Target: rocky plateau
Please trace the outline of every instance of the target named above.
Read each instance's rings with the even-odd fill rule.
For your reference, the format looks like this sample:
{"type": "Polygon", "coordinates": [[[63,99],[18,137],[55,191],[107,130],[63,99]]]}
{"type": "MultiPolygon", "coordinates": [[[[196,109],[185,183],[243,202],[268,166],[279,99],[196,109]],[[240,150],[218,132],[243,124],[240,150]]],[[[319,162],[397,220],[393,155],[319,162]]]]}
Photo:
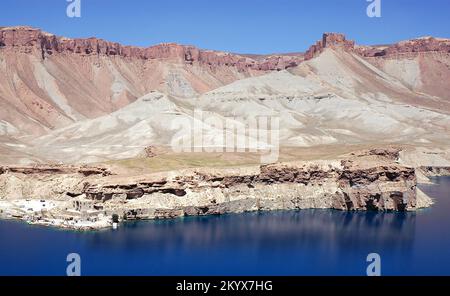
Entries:
{"type": "Polygon", "coordinates": [[[394,149],[375,149],[346,155],[334,160],[299,161],[266,165],[223,169],[211,168],[188,169],[133,176],[119,174],[103,167],[76,167],[72,166],[34,167],[2,167],[0,171],[0,194],[4,197],[0,203],[2,217],[23,219],[31,223],[84,230],[111,227],[111,216],[117,215],[121,221],[130,220],[161,219],[197,215],[212,215],[256,211],[309,209],[313,208],[352,211],[366,210],[377,211],[411,211],[432,205],[432,201],[418,189],[415,169],[398,163],[399,151],[394,149]]]}

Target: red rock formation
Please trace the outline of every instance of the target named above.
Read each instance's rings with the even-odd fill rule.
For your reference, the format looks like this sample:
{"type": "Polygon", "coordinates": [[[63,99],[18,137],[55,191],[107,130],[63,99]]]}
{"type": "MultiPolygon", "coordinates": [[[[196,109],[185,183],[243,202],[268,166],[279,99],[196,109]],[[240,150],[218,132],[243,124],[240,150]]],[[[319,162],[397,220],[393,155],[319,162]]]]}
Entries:
{"type": "Polygon", "coordinates": [[[353,50],[356,42],[347,40],[346,39],[345,35],[337,33],[324,33],[322,39],[314,45],[309,48],[305,54],[305,61],[313,58],[322,52],[326,48],[332,48],[336,49],[341,48],[345,50],[353,50]]]}
{"type": "Polygon", "coordinates": [[[43,32],[41,30],[29,27],[7,27],[0,29],[0,47],[17,47],[21,52],[29,53],[34,49],[39,50],[42,54],[42,58],[57,53],[73,53],[85,55],[94,55],[119,56],[134,59],[142,59],[146,60],[157,59],[168,59],[191,64],[195,63],[206,64],[213,66],[228,66],[237,68],[240,71],[244,71],[248,68],[261,71],[282,70],[291,67],[297,66],[303,59],[301,55],[283,56],[271,55],[259,60],[254,59],[235,54],[212,51],[201,50],[192,46],[186,46],[173,43],[165,43],[145,48],[140,47],[124,46],[118,43],[110,42],[100,39],[95,38],[81,39],[67,39],[43,32]]]}
{"type": "Polygon", "coordinates": [[[433,52],[450,53],[450,40],[446,39],[439,39],[431,37],[426,37],[400,42],[392,45],[382,46],[361,46],[356,49],[356,52],[360,55],[366,57],[385,57],[395,56],[401,54],[413,54],[427,52],[433,52]]]}
{"type": "Polygon", "coordinates": [[[305,54],[305,61],[313,58],[322,52],[324,48],[341,48],[348,51],[352,51],[364,57],[371,57],[394,56],[401,54],[411,54],[423,52],[433,52],[450,53],[450,39],[439,39],[431,37],[420,38],[401,42],[392,45],[376,46],[355,46],[355,42],[347,40],[343,34],[335,33],[324,33],[322,40],[316,42],[316,44],[310,47],[305,54]]]}
{"type": "Polygon", "coordinates": [[[81,39],[71,39],[60,37],[29,27],[0,27],[0,118],[12,125],[25,134],[36,136],[43,134],[48,130],[65,126],[83,118],[94,118],[111,113],[125,106],[151,91],[155,90],[181,97],[189,97],[206,92],[246,77],[261,75],[273,70],[281,70],[298,65],[303,59],[302,54],[261,56],[254,58],[247,56],[216,51],[202,50],[195,47],[166,43],[146,48],[127,46],[95,38],[81,39]]]}
{"type": "Polygon", "coordinates": [[[397,79],[413,90],[420,93],[424,93],[448,100],[450,97],[450,85],[447,80],[450,74],[450,40],[430,37],[426,37],[400,42],[392,45],[378,46],[359,46],[354,51],[378,68],[397,79]]]}
{"type": "MultiPolygon", "coordinates": [[[[288,55],[270,55],[257,59],[246,56],[216,51],[201,50],[192,46],[186,46],[173,43],[165,43],[147,48],[128,46],[95,38],[81,39],[70,39],[56,36],[31,27],[0,27],[0,47],[16,47],[21,51],[28,53],[35,49],[40,50],[43,57],[57,53],[75,53],[85,55],[95,55],[118,56],[148,60],[153,59],[171,59],[190,64],[197,63],[212,65],[223,65],[238,68],[241,72],[248,68],[265,71],[280,70],[296,66],[304,60],[302,54],[288,55]]],[[[345,35],[338,33],[324,33],[322,39],[308,49],[304,55],[304,59],[308,60],[316,56],[326,48],[341,48],[349,51],[353,51],[364,57],[387,56],[404,53],[430,52],[430,51],[450,53],[450,40],[429,37],[410,40],[387,46],[359,46],[355,49],[355,42],[346,39],[345,35]]]]}
{"type": "MultiPolygon", "coordinates": [[[[443,77],[448,77],[449,69],[446,63],[442,63],[444,58],[450,60],[450,41],[432,38],[423,38],[383,47],[356,47],[353,41],[346,40],[345,35],[334,33],[327,33],[303,55],[301,53],[281,55],[244,55],[199,49],[195,47],[166,43],[146,48],[127,46],[95,38],[81,39],[70,39],[56,36],[31,27],[0,27],[0,118],[25,135],[40,136],[49,130],[66,126],[81,119],[90,119],[105,115],[120,109],[153,90],[157,90],[178,97],[192,97],[231,83],[239,79],[266,74],[270,71],[275,71],[293,67],[318,55],[326,48],[352,51],[364,57],[383,71],[383,58],[372,57],[395,57],[399,53],[414,55],[420,51],[444,52],[448,57],[432,57],[419,63],[421,74],[420,80],[423,85],[417,91],[447,98],[450,89],[447,82],[443,77]]],[[[387,73],[395,77],[395,73],[387,73]]]]}

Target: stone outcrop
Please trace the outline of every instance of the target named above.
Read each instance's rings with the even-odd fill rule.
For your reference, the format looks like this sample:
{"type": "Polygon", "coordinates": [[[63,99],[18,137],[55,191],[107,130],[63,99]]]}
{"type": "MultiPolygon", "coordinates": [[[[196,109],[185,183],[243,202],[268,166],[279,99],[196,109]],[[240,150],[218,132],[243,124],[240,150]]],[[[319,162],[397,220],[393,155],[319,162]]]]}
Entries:
{"type": "Polygon", "coordinates": [[[417,180],[414,168],[402,166],[395,161],[398,151],[394,148],[361,151],[335,160],[320,160],[282,163],[252,167],[222,169],[200,168],[133,176],[123,175],[113,175],[100,168],[67,168],[43,167],[39,169],[0,167],[0,194],[10,206],[1,206],[3,212],[12,216],[48,224],[56,221],[65,227],[78,227],[74,220],[87,219],[92,222],[90,228],[109,226],[108,218],[115,214],[124,219],[158,219],[197,215],[210,215],[253,211],[292,210],[316,208],[349,211],[411,211],[421,207],[428,206],[433,202],[416,188],[417,180]],[[32,208],[33,200],[41,199],[44,195],[52,204],[52,208],[36,213],[24,211],[13,204],[22,204],[25,198],[32,208]]]}
{"type": "Polygon", "coordinates": [[[297,66],[303,59],[301,55],[271,55],[258,59],[254,59],[235,54],[227,53],[216,51],[202,50],[192,46],[188,46],[171,43],[165,43],[146,48],[130,46],[125,46],[115,42],[109,42],[98,38],[76,39],[65,38],[56,36],[31,27],[8,27],[0,29],[0,47],[13,47],[25,53],[29,53],[35,50],[40,52],[44,60],[46,56],[61,53],[71,53],[85,55],[119,56],[132,59],[153,60],[155,59],[160,60],[169,59],[188,64],[198,63],[213,66],[227,66],[236,68],[239,72],[249,69],[265,71],[280,70],[297,66]]]}
{"type": "Polygon", "coordinates": [[[318,41],[307,50],[304,56],[305,60],[311,59],[322,53],[325,48],[340,49],[355,53],[363,57],[395,57],[401,55],[415,55],[419,53],[430,52],[450,53],[450,39],[442,39],[430,37],[426,37],[399,42],[391,45],[369,46],[356,46],[354,41],[347,40],[345,35],[337,33],[324,33],[321,41],[318,41]]]}
{"type": "Polygon", "coordinates": [[[118,56],[148,60],[155,59],[175,59],[187,63],[202,63],[212,65],[225,65],[236,68],[242,71],[248,68],[267,71],[284,69],[297,66],[304,60],[308,60],[318,55],[326,48],[342,49],[354,52],[365,57],[391,56],[408,53],[431,52],[450,52],[450,40],[428,37],[409,40],[390,45],[374,46],[355,46],[355,41],[347,40],[344,34],[336,33],[324,33],[321,40],[312,45],[304,54],[258,56],[258,58],[254,58],[250,55],[241,55],[222,52],[218,51],[202,50],[192,46],[188,46],[171,43],[165,43],[145,48],[132,46],[125,46],[115,42],[111,42],[96,38],[73,39],[56,36],[31,27],[0,27],[0,47],[14,47],[29,54],[34,49],[41,51],[42,57],[58,53],[73,53],[85,55],[95,55],[118,56]]]}
{"type": "Polygon", "coordinates": [[[423,166],[419,168],[422,173],[427,177],[450,176],[450,167],[444,166],[440,167],[434,166],[423,166]]]}
{"type": "Polygon", "coordinates": [[[31,166],[0,166],[0,175],[8,173],[15,173],[27,175],[52,175],[57,174],[61,175],[68,174],[80,174],[84,176],[98,175],[105,176],[111,175],[111,173],[108,169],[100,167],[86,166],[57,165],[35,165],[31,166]]]}
{"type": "Polygon", "coordinates": [[[401,55],[415,55],[419,53],[431,52],[450,53],[450,39],[441,39],[430,37],[425,37],[401,42],[392,45],[380,46],[360,46],[356,48],[355,52],[364,57],[395,57],[401,55]]]}
{"type": "Polygon", "coordinates": [[[126,219],[141,219],[170,218],[188,215],[204,215],[256,211],[288,209],[327,208],[342,210],[404,211],[416,209],[416,178],[414,169],[398,165],[392,158],[397,156],[398,151],[394,149],[374,149],[340,161],[327,161],[305,162],[265,165],[257,169],[240,171],[226,170],[213,171],[203,170],[189,170],[167,175],[152,175],[125,182],[111,182],[87,184],[82,192],[86,199],[101,204],[104,209],[118,214],[126,219]],[[379,157],[375,161],[372,156],[379,157]]]}
{"type": "Polygon", "coordinates": [[[387,159],[393,161],[398,161],[402,149],[399,147],[392,146],[392,147],[381,148],[377,148],[360,151],[351,153],[350,156],[362,157],[367,158],[371,157],[373,159],[387,159]]]}
{"type": "Polygon", "coordinates": [[[318,41],[307,50],[305,54],[305,60],[311,59],[322,53],[325,48],[341,49],[349,51],[353,50],[355,46],[355,42],[346,39],[345,35],[337,33],[324,33],[322,39],[323,40],[318,41]]]}
{"type": "Polygon", "coordinates": [[[125,202],[122,207],[116,208],[120,215],[128,219],[166,218],[178,216],[220,214],[235,212],[285,209],[328,208],[343,210],[367,210],[384,211],[389,210],[398,211],[413,210],[416,206],[416,181],[414,169],[393,165],[384,165],[362,168],[346,163],[342,166],[305,164],[263,166],[258,173],[238,175],[207,175],[196,172],[190,175],[180,177],[175,180],[166,178],[123,184],[97,184],[86,187],[84,193],[87,198],[110,205],[118,200],[125,202]],[[150,204],[141,204],[138,199],[149,200],[173,199],[164,210],[156,208],[150,204]],[[129,208],[133,204],[140,204],[137,208],[129,208]]]}

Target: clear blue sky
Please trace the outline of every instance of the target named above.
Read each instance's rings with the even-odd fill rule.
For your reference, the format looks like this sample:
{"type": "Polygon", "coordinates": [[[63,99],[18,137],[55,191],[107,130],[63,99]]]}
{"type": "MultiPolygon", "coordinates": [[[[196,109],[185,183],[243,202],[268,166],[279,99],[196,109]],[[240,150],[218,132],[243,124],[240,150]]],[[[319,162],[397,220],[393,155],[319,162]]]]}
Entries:
{"type": "Polygon", "coordinates": [[[441,37],[450,37],[450,0],[382,0],[382,18],[369,18],[366,14],[366,8],[369,3],[364,0],[164,0],[81,0],[82,18],[72,19],[66,16],[67,0],[0,0],[0,26],[27,25],[38,27],[55,34],[70,37],[97,37],[130,45],[147,46],[163,42],[173,42],[196,45],[201,48],[222,50],[243,53],[263,53],[304,51],[308,46],[320,38],[323,32],[341,32],[361,44],[383,44],[420,36],[431,35],[441,37]]]}

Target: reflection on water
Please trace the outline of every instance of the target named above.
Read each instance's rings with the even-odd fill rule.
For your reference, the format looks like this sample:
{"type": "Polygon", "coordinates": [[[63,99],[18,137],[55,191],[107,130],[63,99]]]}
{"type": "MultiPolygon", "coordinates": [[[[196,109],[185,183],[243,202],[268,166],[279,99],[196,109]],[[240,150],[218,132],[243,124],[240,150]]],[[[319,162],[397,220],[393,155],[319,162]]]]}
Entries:
{"type": "Polygon", "coordinates": [[[238,275],[242,274],[259,275],[323,275],[344,274],[364,275],[367,266],[366,255],[375,251],[382,256],[382,274],[450,274],[450,235],[448,230],[450,226],[450,199],[448,195],[450,188],[450,178],[438,178],[438,186],[423,186],[424,190],[436,199],[436,207],[414,213],[345,212],[329,210],[310,210],[243,214],[206,217],[191,217],[182,219],[141,222],[128,222],[115,231],[111,230],[85,233],[57,230],[27,225],[22,223],[7,221],[0,222],[0,274],[64,274],[66,266],[65,257],[68,253],[77,252],[82,256],[82,274],[179,275],[238,275]]]}
{"type": "Polygon", "coordinates": [[[282,249],[287,246],[291,247],[315,247],[325,250],[332,250],[344,248],[348,250],[360,250],[371,244],[375,249],[379,246],[388,246],[393,250],[407,251],[414,240],[416,213],[354,213],[326,210],[304,210],[297,211],[262,213],[253,213],[206,217],[193,217],[182,219],[151,222],[128,222],[116,232],[100,232],[87,237],[79,234],[80,238],[85,240],[93,247],[126,248],[131,251],[137,251],[154,247],[169,249],[175,244],[178,248],[188,249],[205,247],[212,248],[232,247],[237,245],[256,250],[268,247],[282,249]]]}

